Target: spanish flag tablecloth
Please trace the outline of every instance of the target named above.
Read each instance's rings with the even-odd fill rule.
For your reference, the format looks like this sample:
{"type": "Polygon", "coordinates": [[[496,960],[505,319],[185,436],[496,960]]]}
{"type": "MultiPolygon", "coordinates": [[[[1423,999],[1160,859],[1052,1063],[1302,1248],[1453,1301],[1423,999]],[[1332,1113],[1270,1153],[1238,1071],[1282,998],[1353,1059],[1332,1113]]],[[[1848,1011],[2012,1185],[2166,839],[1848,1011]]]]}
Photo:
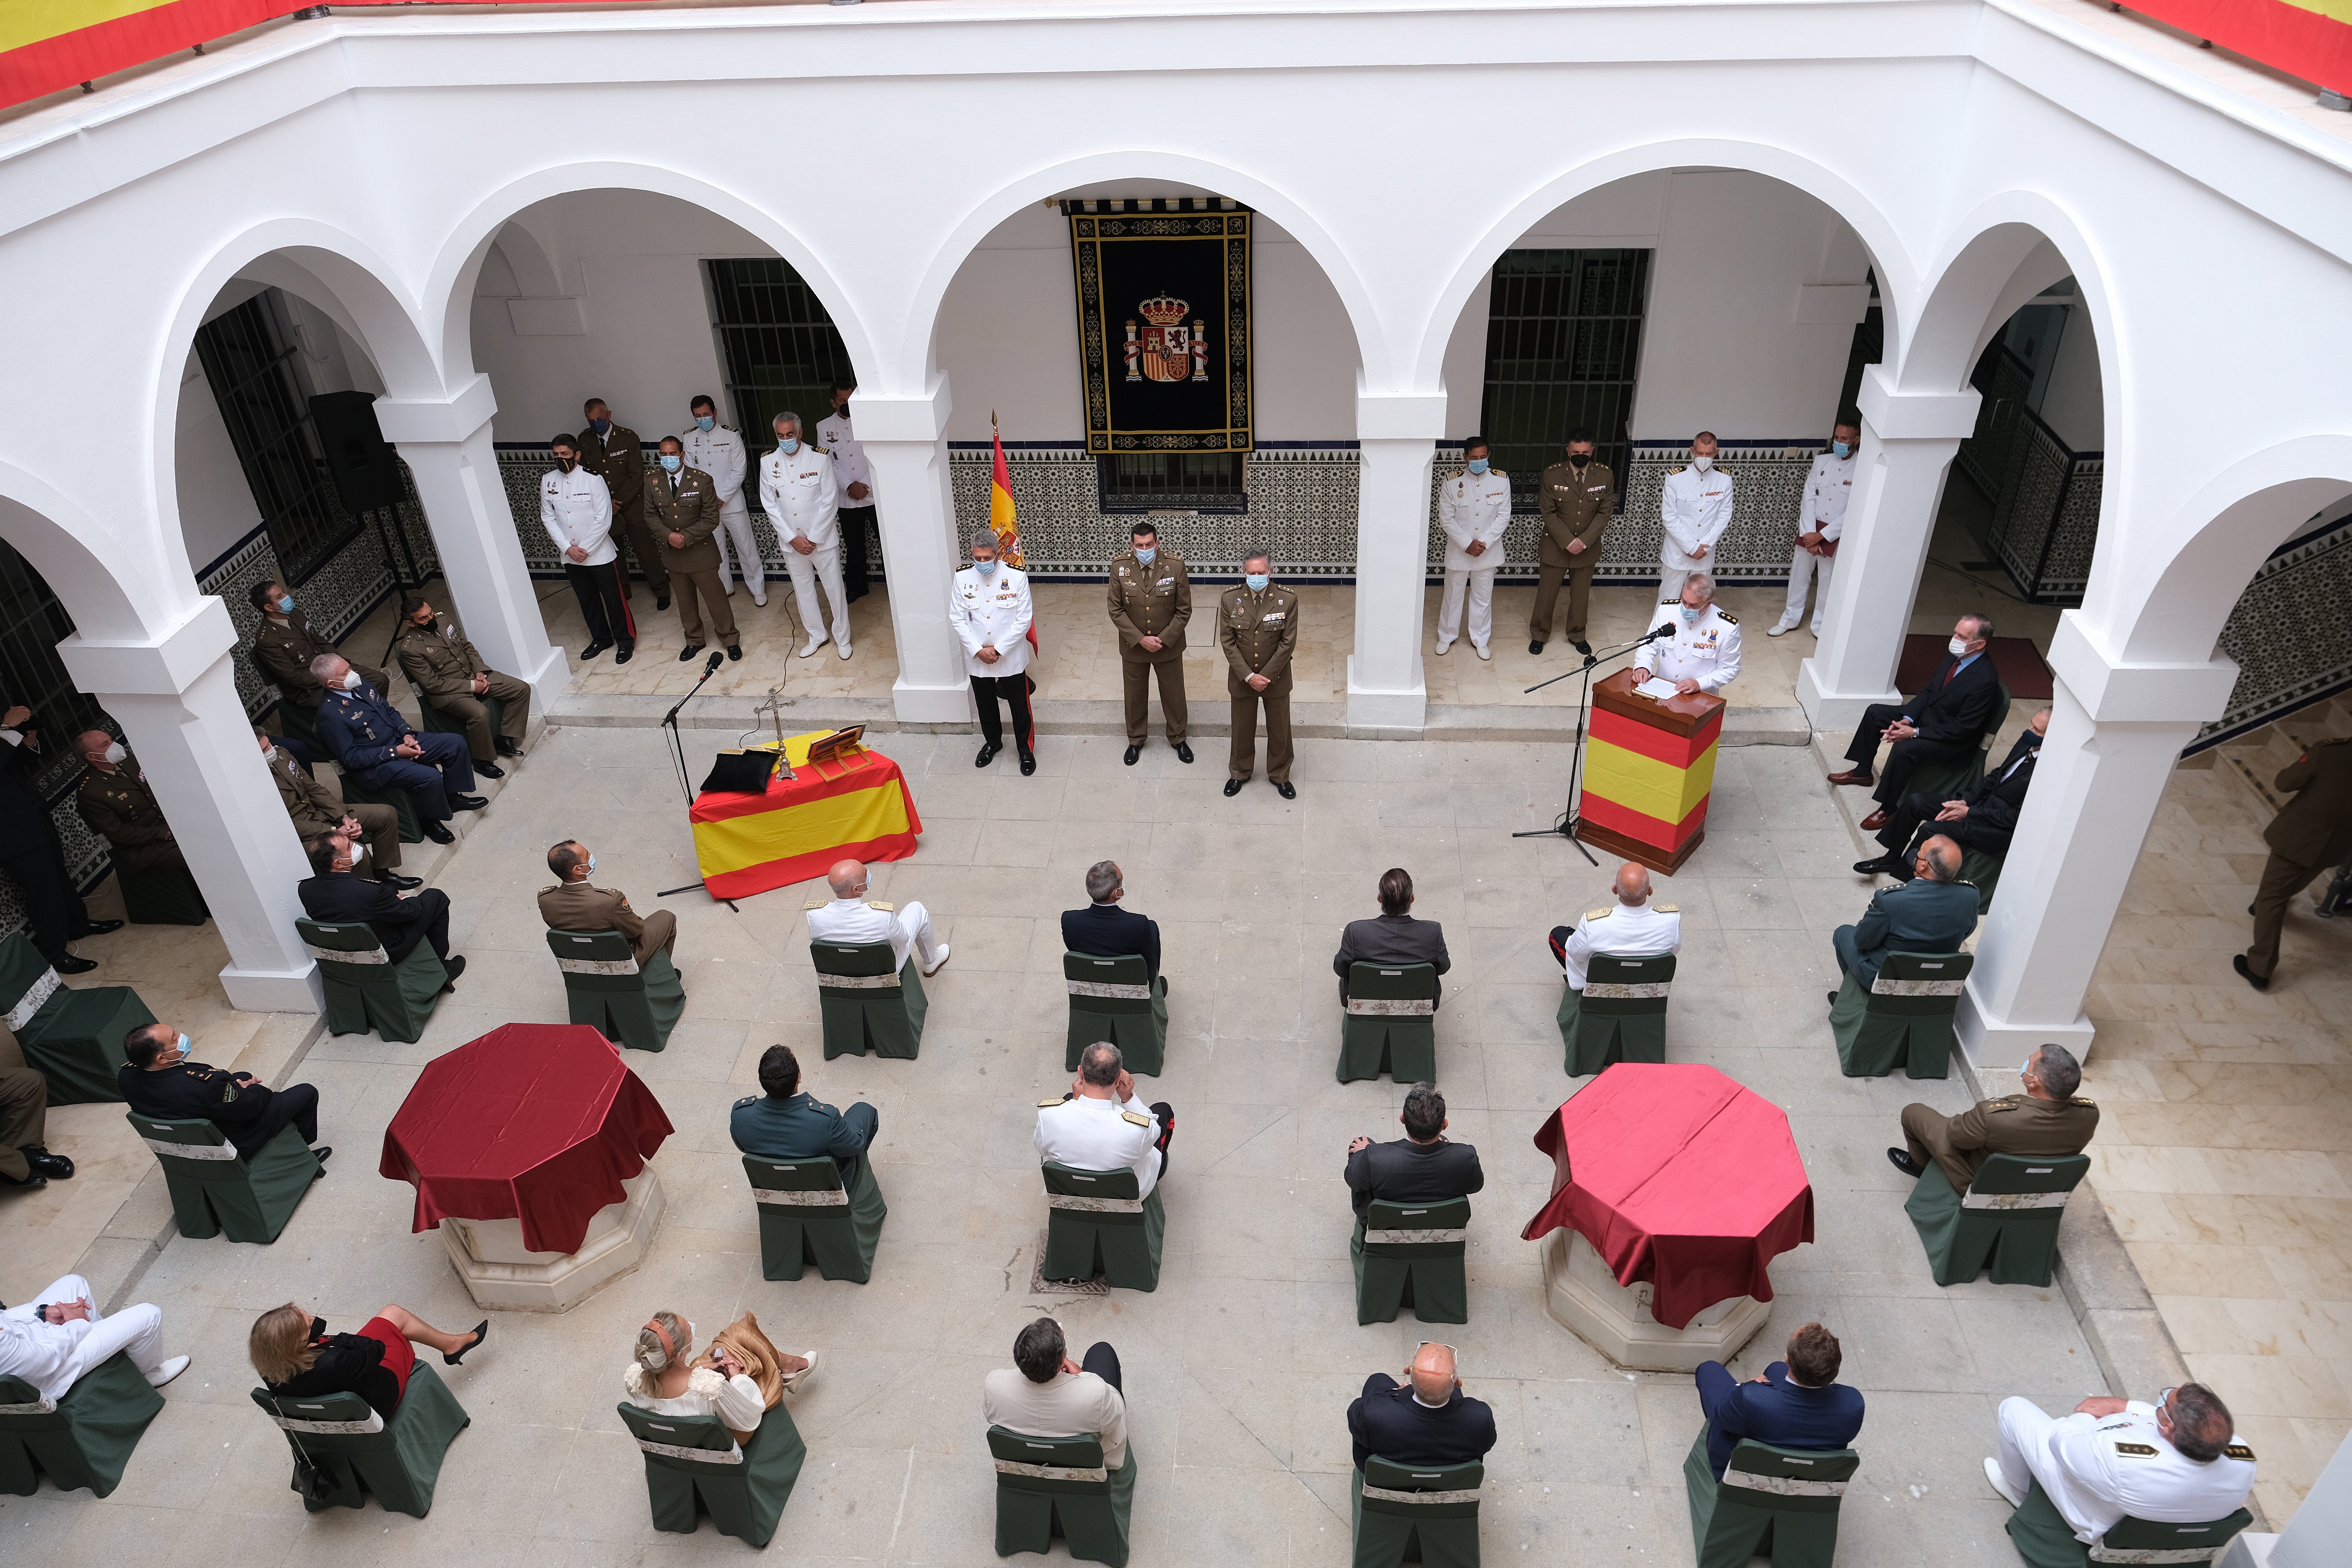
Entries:
{"type": "Polygon", "coordinates": [[[828,732],[820,730],[784,740],[785,757],[799,776],[772,780],[765,795],[706,792],[696,800],[690,814],[698,862],[709,891],[717,899],[742,898],[820,876],[837,859],[851,858],[870,862],[906,858],[915,853],[922,825],[898,763],[876,751],[859,750],[844,761],[809,764],[809,743],[828,732]]]}

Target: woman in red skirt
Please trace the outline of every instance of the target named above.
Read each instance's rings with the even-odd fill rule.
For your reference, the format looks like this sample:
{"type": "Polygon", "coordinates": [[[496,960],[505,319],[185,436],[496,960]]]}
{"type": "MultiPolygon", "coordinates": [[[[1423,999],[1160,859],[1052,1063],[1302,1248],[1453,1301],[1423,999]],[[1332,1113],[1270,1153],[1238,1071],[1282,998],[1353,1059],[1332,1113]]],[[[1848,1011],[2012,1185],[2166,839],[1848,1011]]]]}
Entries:
{"type": "Polygon", "coordinates": [[[469,1332],[453,1333],[437,1330],[398,1305],[385,1306],[355,1333],[329,1334],[325,1322],[291,1302],[260,1315],[249,1334],[248,1352],[253,1364],[272,1394],[311,1397],[345,1391],[359,1393],[378,1415],[388,1421],[396,1411],[416,1362],[412,1342],[440,1352],[446,1364],[456,1365],[487,1336],[488,1320],[469,1332]]]}

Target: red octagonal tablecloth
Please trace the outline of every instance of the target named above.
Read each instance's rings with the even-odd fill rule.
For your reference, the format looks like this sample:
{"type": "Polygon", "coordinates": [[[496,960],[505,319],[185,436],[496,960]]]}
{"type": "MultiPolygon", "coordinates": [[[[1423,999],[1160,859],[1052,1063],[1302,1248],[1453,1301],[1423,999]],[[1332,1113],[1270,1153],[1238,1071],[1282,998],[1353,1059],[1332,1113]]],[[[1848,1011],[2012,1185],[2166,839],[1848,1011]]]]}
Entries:
{"type": "Polygon", "coordinates": [[[478,1220],[519,1218],[526,1247],[565,1254],[578,1249],[596,1212],[625,1198],[622,1183],[636,1175],[674,1129],[656,1100],[598,1029],[583,1026],[509,1024],[438,1058],[425,1068],[387,1129],[379,1170],[383,1177],[413,1183],[417,1192],[413,1231],[425,1231],[446,1216],[478,1220]]]}
{"type": "Polygon", "coordinates": [[[1619,1063],[1610,1067],[1559,1108],[1534,1137],[1537,1147],[1555,1161],[1553,1195],[1522,1232],[1531,1241],[1564,1226],[1586,1237],[1624,1286],[1648,1280],[1653,1286],[1652,1315],[1662,1324],[1677,1330],[1715,1301],[1743,1295],[1769,1301],[1773,1294],[1767,1269],[1771,1258],[1813,1239],[1813,1196],[1784,1112],[1714,1068],[1704,1065],[1619,1063]]]}

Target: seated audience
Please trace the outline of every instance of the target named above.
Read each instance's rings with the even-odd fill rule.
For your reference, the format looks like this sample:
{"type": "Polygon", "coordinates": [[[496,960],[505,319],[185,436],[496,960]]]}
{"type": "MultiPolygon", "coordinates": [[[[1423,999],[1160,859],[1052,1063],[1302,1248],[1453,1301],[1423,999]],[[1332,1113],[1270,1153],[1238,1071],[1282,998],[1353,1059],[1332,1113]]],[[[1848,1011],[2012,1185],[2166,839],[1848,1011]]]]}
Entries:
{"type": "Polygon", "coordinates": [[[2046,708],[2035,712],[2004,761],[1976,785],[1946,801],[1920,792],[1906,795],[1876,836],[1888,853],[1854,865],[1854,871],[1866,875],[1881,874],[1908,879],[1921,842],[1935,833],[1948,837],[1964,848],[1997,857],[2005,856],[2034,773],[2038,753],[2053,712],[2046,708]]]}
{"type": "Polygon", "coordinates": [[[1549,935],[1554,959],[1562,964],[1569,988],[1581,992],[1585,987],[1590,959],[1595,952],[1630,958],[1678,952],[1680,933],[1678,907],[1669,904],[1651,904],[1653,889],[1649,870],[1637,862],[1622,863],[1614,879],[1615,904],[1589,910],[1579,927],[1556,926],[1549,935]]]}
{"type": "Polygon", "coordinates": [[[448,990],[467,968],[466,957],[449,953],[447,931],[450,906],[446,893],[430,887],[402,896],[384,881],[362,879],[353,874],[357,853],[348,837],[331,832],[304,846],[314,874],[298,884],[297,892],[310,919],[323,922],[364,922],[373,931],[393,964],[404,961],[421,939],[428,943],[446,969],[448,990]]]}
{"type": "MultiPolygon", "coordinates": [[[[252,654],[264,678],[275,683],[289,704],[314,712],[320,708],[327,689],[312,667],[320,656],[335,654],[334,645],[319,633],[297,606],[291,592],[274,581],[255,584],[248,591],[250,601],[263,614],[253,637],[252,654]]],[[[392,679],[386,671],[370,667],[352,667],[376,693],[389,700],[392,679]]]]}
{"type": "Polygon", "coordinates": [[[1173,1110],[1164,1101],[1147,1107],[1135,1096],[1133,1076],[1124,1069],[1122,1054],[1115,1045],[1098,1041],[1082,1050],[1078,1074],[1064,1097],[1040,1101],[1033,1142],[1041,1160],[1084,1171],[1134,1170],[1139,1197],[1148,1196],[1163,1174],[1173,1128],[1173,1110]]]}
{"type": "Polygon", "coordinates": [[[1375,1456],[1407,1466],[1448,1466],[1482,1458],[1496,1445],[1497,1435],[1491,1406],[1464,1394],[1453,1347],[1430,1342],[1422,1345],[1406,1371],[1406,1382],[1400,1384],[1383,1373],[1371,1373],[1347,1415],[1355,1468],[1360,1472],[1368,1458],[1375,1456]]]}
{"type": "MultiPolygon", "coordinates": [[[[1896,887],[1877,890],[1858,924],[1837,927],[1832,944],[1842,973],[1856,974],[1864,991],[1874,984],[1886,954],[1892,952],[1930,954],[1956,953],[1974,930],[1979,914],[1975,888],[1958,880],[1961,851],[1948,837],[1937,836],[1922,844],[1915,863],[1916,878],[1896,887]]],[[[1837,992],[1828,994],[1833,1005],[1837,992]]]]}
{"type": "Polygon", "coordinates": [[[1015,1368],[992,1370],[983,1379],[982,1416],[986,1425],[1036,1437],[1095,1436],[1100,1444],[1106,1469],[1116,1475],[1127,1465],[1127,1436],[1121,1369],[1117,1352],[1108,1342],[1096,1342],[1077,1363],[1068,1359],[1063,1330],[1054,1319],[1042,1316],[1019,1331],[1013,1349],[1015,1368]]]}
{"type": "Polygon", "coordinates": [[[185,1370],[191,1359],[185,1354],[166,1357],[162,1353],[161,1308],[142,1302],[109,1315],[96,1309],[90,1282],[79,1275],[68,1275],[43,1289],[35,1303],[0,1310],[0,1374],[22,1378],[47,1401],[62,1400],[77,1381],[119,1352],[126,1352],[152,1386],[163,1387],[185,1370]]]}
{"type": "Polygon", "coordinates": [[[422,887],[421,879],[400,876],[395,871],[401,861],[398,812],[394,806],[377,803],[343,803],[329,791],[285,748],[285,743],[257,727],[254,731],[277,789],[299,836],[307,842],[325,834],[340,833],[356,845],[363,836],[367,839],[373,879],[396,890],[422,887]]]}
{"type": "Polygon", "coordinates": [[[1381,1144],[1360,1135],[1350,1142],[1344,1173],[1354,1211],[1360,1219],[1374,1200],[1404,1204],[1442,1202],[1481,1192],[1485,1177],[1475,1145],[1447,1141],[1443,1135],[1448,1123],[1444,1099],[1433,1084],[1416,1083],[1409,1089],[1400,1119],[1407,1137],[1381,1144]]]}
{"type": "Polygon", "coordinates": [[[937,940],[929,915],[920,902],[909,901],[901,911],[889,905],[865,902],[871,883],[866,866],[856,859],[843,859],[831,868],[826,877],[835,898],[826,905],[806,912],[810,940],[862,943],[890,942],[898,966],[903,969],[911,952],[916,955],[922,975],[932,975],[950,959],[950,944],[937,940]]]}
{"type": "Polygon", "coordinates": [[[1907,1175],[1919,1176],[1931,1157],[1942,1167],[1955,1192],[1964,1193],[1987,1156],[1996,1152],[2032,1157],[2069,1156],[2081,1152],[2095,1131],[2100,1113],[2095,1102],[2074,1095],[2083,1075],[2074,1057],[2055,1043],[2040,1046],[2020,1070],[2024,1092],[1979,1102],[1969,1110],[1949,1118],[1919,1102],[1906,1105],[1900,1115],[1907,1147],[1887,1149],[1888,1159],[1907,1175]]]}
{"type": "Polygon", "coordinates": [[[50,1178],[66,1179],[74,1175],[75,1166],[68,1157],[50,1153],[44,1145],[47,1089],[46,1077],[37,1069],[23,1066],[0,1066],[0,1189],[41,1189],[50,1178]]]}
{"type": "Polygon", "coordinates": [[[94,729],[78,736],[78,747],[89,766],[77,786],[77,809],[87,824],[108,841],[115,861],[132,869],[185,868],[184,858],[149,782],[120,741],[107,731],[94,729]]]}
{"type": "Polygon", "coordinates": [[[625,894],[592,886],[588,879],[595,868],[593,853],[577,840],[567,840],[552,847],[546,857],[549,868],[559,879],[557,886],[541,890],[537,900],[542,920],[550,929],[583,932],[614,931],[630,942],[636,962],[642,966],[656,951],[674,953],[677,921],[672,910],[658,910],[642,918],[632,910],[625,894]]]}
{"type": "Polygon", "coordinates": [[[1696,1385],[1707,1426],[1707,1455],[1711,1470],[1719,1480],[1735,1447],[1743,1437],[1787,1449],[1832,1451],[1850,1447],[1864,1423],[1864,1401],[1859,1391],[1835,1382],[1842,1364],[1842,1349],[1837,1337],[1817,1321],[1799,1327],[1787,1341],[1786,1361],[1771,1363],[1759,1377],[1738,1384],[1721,1363],[1707,1360],[1696,1370],[1696,1385]]]}
{"type": "Polygon", "coordinates": [[[333,1149],[316,1143],[319,1093],[314,1086],[298,1083],[275,1091],[247,1074],[228,1072],[192,1059],[189,1037],[159,1022],[131,1030],[124,1038],[125,1065],[118,1071],[118,1089],[132,1111],[162,1120],[199,1120],[213,1122],[240,1158],[248,1162],[287,1126],[293,1125],[323,1168],[333,1149]]]}
{"type": "Polygon", "coordinates": [[[730,1114],[730,1134],[740,1153],[781,1163],[829,1155],[839,1164],[843,1190],[854,1192],[863,1174],[866,1153],[878,1131],[878,1110],[870,1103],[857,1100],[844,1112],[802,1090],[802,1071],[794,1051],[780,1044],[765,1050],[757,1071],[763,1093],[737,1100],[730,1114]]]}
{"type": "Polygon", "coordinates": [[[1905,795],[1911,773],[1920,762],[1960,759],[1978,745],[1990,722],[2000,697],[2000,680],[1990,659],[1983,658],[1994,630],[1990,616],[1971,613],[1958,619],[1946,655],[1922,690],[1902,704],[1872,704],[1867,708],[1845,756],[1853,766],[1829,777],[1832,784],[1872,786],[1880,808],[1863,820],[1862,830],[1872,833],[1884,826],[1905,795]],[[1883,777],[1873,773],[1875,755],[1882,740],[1892,742],[1883,777]]]}
{"type": "MultiPolygon", "coordinates": [[[[1399,965],[1430,963],[1440,977],[1450,969],[1450,960],[1439,922],[1416,919],[1409,913],[1415,898],[1411,876],[1399,867],[1382,873],[1378,884],[1379,918],[1353,921],[1345,926],[1341,943],[1333,962],[1342,1004],[1348,999],[1347,984],[1350,964],[1360,962],[1399,965]]],[[[1442,980],[1437,988],[1442,1003],[1442,980]]]]}
{"type": "Polygon", "coordinates": [[[1123,874],[1116,862],[1106,860],[1094,864],[1086,874],[1086,888],[1091,902],[1089,908],[1063,911],[1060,925],[1066,952],[1102,957],[1141,956],[1145,962],[1150,981],[1160,980],[1160,938],[1156,921],[1118,907],[1124,895],[1123,874]]]}
{"type": "Polygon", "coordinates": [[[291,1303],[267,1310],[256,1320],[248,1336],[248,1358],[271,1394],[309,1398],[344,1392],[358,1393],[376,1414],[388,1422],[395,1414],[416,1363],[412,1342],[440,1352],[445,1364],[456,1365],[487,1337],[488,1319],[469,1332],[451,1332],[436,1329],[402,1307],[387,1304],[355,1332],[330,1334],[324,1321],[291,1303]]]}
{"type": "Polygon", "coordinates": [[[1983,1462],[1994,1489],[2014,1506],[2021,1506],[2036,1481],[2080,1541],[2090,1543],[2126,1516],[2156,1522],[2195,1523],[2222,1519],[2243,1504],[2257,1476],[2252,1449],[2231,1442],[2234,1423],[2228,1409],[2210,1388],[2193,1382],[2164,1392],[2154,1404],[2105,1396],[2086,1397],[2067,1416],[2053,1419],[2029,1399],[2011,1396],[1998,1408],[1999,1455],[1983,1462]]]}
{"type": "MultiPolygon", "coordinates": [[[[715,1341],[702,1359],[692,1356],[695,1325],[677,1314],[659,1310],[637,1331],[633,1361],[624,1373],[624,1390],[630,1403],[652,1415],[687,1417],[713,1416],[737,1434],[757,1429],[769,1405],[762,1391],[736,1353],[715,1341]]],[[[787,1388],[804,1382],[815,1368],[814,1356],[780,1355],[787,1388]]]]}
{"type": "Polygon", "coordinates": [[[315,660],[313,673],[328,692],[320,706],[316,722],[320,743],[346,772],[369,789],[404,788],[411,795],[425,835],[439,844],[455,841],[446,825],[454,810],[479,810],[488,805],[486,797],[469,793],[476,783],[464,738],[446,733],[419,734],[381,693],[369,688],[344,658],[331,652],[315,660]]]}
{"type": "Polygon", "coordinates": [[[532,689],[520,679],[492,670],[455,621],[443,620],[421,595],[404,599],[403,624],[394,645],[398,663],[421,700],[446,716],[463,722],[475,772],[495,779],[504,776],[495,758],[519,755],[528,727],[532,689]],[[503,705],[500,729],[493,732],[486,699],[496,699],[503,705]]]}

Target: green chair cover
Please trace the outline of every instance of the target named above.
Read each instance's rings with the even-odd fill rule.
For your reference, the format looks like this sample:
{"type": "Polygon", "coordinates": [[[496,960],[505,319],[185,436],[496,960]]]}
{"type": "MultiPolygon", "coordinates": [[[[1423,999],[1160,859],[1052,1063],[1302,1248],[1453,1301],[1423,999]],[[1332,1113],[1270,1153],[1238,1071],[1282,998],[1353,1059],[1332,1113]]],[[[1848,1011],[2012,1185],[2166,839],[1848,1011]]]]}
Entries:
{"type": "Polygon", "coordinates": [[[1843,1490],[1858,1466],[1858,1456],[1851,1449],[1811,1451],[1787,1449],[1744,1438],[1735,1447],[1721,1482],[1714,1477],[1707,1458],[1707,1431],[1703,1426],[1683,1466],[1698,1568],[1744,1568],[1753,1555],[1768,1556],[1778,1568],[1829,1568],[1834,1558],[1839,1511],[1843,1490]]]}
{"type": "Polygon", "coordinates": [[[1906,792],[1927,794],[1939,802],[1956,798],[1980,783],[1987,770],[1990,747],[2011,711],[2012,697],[2004,681],[2000,685],[1997,700],[1979,745],[1958,759],[1923,762],[1915,766],[1906,792]]]}
{"type": "Polygon", "coordinates": [[[2233,1536],[2252,1526],[2252,1515],[2242,1506],[2223,1519],[2192,1523],[2161,1523],[2126,1516],[2092,1544],[2081,1542],[2036,1480],[2022,1505],[2013,1511],[2005,1527],[2021,1556],[2032,1568],[2085,1568],[2094,1563],[2200,1564],[2213,1562],[2233,1536]]]}
{"type": "Polygon", "coordinates": [[[685,1417],[654,1414],[625,1402],[616,1410],[642,1451],[653,1523],[659,1531],[692,1534],[698,1529],[699,1514],[707,1512],[721,1532],[763,1548],[772,1537],[805,1461],[807,1448],[789,1411],[781,1405],[769,1409],[750,1441],[740,1444],[716,1416],[685,1417]]]}
{"type": "Polygon", "coordinates": [[[1420,1322],[1464,1323],[1467,1321],[1465,1249],[1470,1205],[1466,1197],[1408,1205],[1375,1199],[1357,1223],[1350,1243],[1360,1324],[1393,1321],[1402,1307],[1412,1307],[1420,1322]]]}
{"type": "Polygon", "coordinates": [[[121,1045],[127,1033],[157,1021],[132,988],[119,986],[68,987],[21,931],[0,941],[0,997],[5,997],[5,1022],[15,1035],[26,1064],[40,1071],[47,1080],[48,1105],[121,1102],[117,1074],[124,1063],[121,1045]]]}
{"type": "Polygon", "coordinates": [[[741,1159],[759,1211],[763,1275],[769,1280],[799,1280],[807,1261],[815,1261],[824,1279],[868,1282],[887,1209],[870,1158],[859,1162],[860,1174],[855,1191],[844,1191],[837,1161],[824,1154],[787,1163],[748,1155],[741,1159]]]}
{"type": "Polygon", "coordinates": [[[1134,1171],[1087,1172],[1045,1161],[1042,1167],[1050,1219],[1042,1273],[1047,1279],[1086,1281],[1101,1273],[1112,1286],[1149,1292],[1157,1289],[1167,1223],[1158,1186],[1147,1198],[1137,1198],[1138,1182],[1134,1171]]]}
{"type": "Polygon", "coordinates": [[[1885,1077],[1900,1066],[1912,1079],[1948,1078],[1955,1015],[1964,982],[1973,966],[1973,954],[1921,954],[1891,952],[1885,958],[1872,990],[1864,990],[1858,971],[1848,973],[1832,1008],[1830,1021],[1844,1077],[1885,1077]]]}
{"type": "Polygon", "coordinates": [[[470,1424],[470,1417],[431,1366],[420,1360],[412,1372],[404,1395],[391,1420],[385,1421],[356,1393],[345,1392],[318,1397],[273,1394],[262,1387],[249,1390],[251,1399],[287,1434],[290,1455],[328,1471],[337,1481],[336,1490],[323,1500],[303,1500],[307,1511],[363,1507],[366,1495],[373,1494],[383,1509],[421,1518],[428,1514],[445,1453],[457,1433],[470,1424]]]}
{"type": "MultiPolygon", "coordinates": [[[[467,727],[462,719],[439,710],[420,689],[417,692],[423,732],[466,734],[467,727]]],[[[488,723],[494,734],[502,733],[504,704],[500,698],[486,695],[476,699],[484,704],[489,715],[488,723]]]]}
{"type": "Polygon", "coordinates": [[[1342,1024],[1342,1045],[1336,1075],[1339,1082],[1376,1078],[1385,1070],[1399,1083],[1435,1081],[1433,1016],[1439,984],[1432,964],[1383,965],[1360,962],[1350,965],[1342,1024]]]}
{"type": "Polygon", "coordinates": [[[1065,1069],[1076,1072],[1085,1046],[1104,1041],[1118,1046],[1129,1071],[1156,1078],[1162,1072],[1169,1017],[1164,978],[1150,977],[1142,956],[1102,957],[1065,952],[1063,964],[1070,999],[1065,1069]]]}
{"type": "Polygon", "coordinates": [[[860,944],[812,941],[811,952],[818,981],[825,1058],[871,1052],[881,1057],[913,1059],[919,1055],[928,1002],[912,952],[903,966],[898,966],[889,942],[860,944]]]}
{"type": "Polygon", "coordinates": [[[1962,881],[1975,885],[1979,894],[1979,911],[1980,916],[1989,911],[2005,858],[2005,852],[1998,855],[1977,849],[1964,849],[1958,878],[1962,881]]]}
{"type": "Polygon", "coordinates": [[[663,1049],[686,1005],[682,984],[667,953],[657,950],[640,965],[627,939],[618,931],[582,932],[550,929],[545,931],[547,945],[562,973],[572,1024],[594,1027],[623,1046],[656,1053],[663,1049]]]}
{"type": "MultiPolygon", "coordinates": [[[[318,740],[315,722],[315,710],[303,708],[289,700],[281,700],[275,704],[271,718],[262,721],[272,732],[301,742],[314,757],[323,757],[325,753],[318,740]]],[[[275,687],[275,679],[256,662],[254,667],[264,688],[275,687]]]]}
{"type": "Polygon", "coordinates": [[[1664,1025],[1669,988],[1677,963],[1671,953],[1631,958],[1597,952],[1588,961],[1588,984],[1581,992],[1566,986],[1557,1017],[1566,1051],[1564,1068],[1570,1076],[1595,1075],[1616,1061],[1664,1062],[1664,1025]]]}
{"type": "Polygon", "coordinates": [[[126,921],[138,924],[203,925],[209,917],[208,908],[191,873],[184,866],[170,865],[142,869],[134,868],[118,859],[113,864],[122,894],[126,921]]]}
{"type": "Polygon", "coordinates": [[[46,1473],[61,1491],[87,1488],[102,1499],[117,1488],[142,1431],[164,1405],[163,1398],[124,1352],[118,1352],[78,1380],[61,1400],[45,1401],[33,1384],[15,1376],[0,1376],[0,1492],[29,1496],[37,1490],[38,1474],[46,1473]]]}
{"type": "Polygon", "coordinates": [[[394,807],[397,815],[400,840],[404,843],[423,842],[424,835],[413,795],[407,788],[395,783],[378,789],[362,784],[353,771],[339,768],[341,794],[347,804],[352,802],[386,805],[394,807]]]}
{"type": "Polygon", "coordinates": [[[215,1123],[201,1120],[163,1120],[130,1111],[125,1118],[161,1162],[181,1236],[200,1239],[224,1234],[233,1242],[268,1244],[275,1241],[318,1176],[320,1163],[294,1126],[283,1128],[249,1163],[240,1158],[215,1123]]]}
{"type": "Polygon", "coordinates": [[[1354,1568],[1391,1568],[1406,1562],[1424,1563],[1432,1568],[1478,1568],[1478,1506],[1484,1463],[1472,1461],[1455,1465],[1408,1467],[1374,1454],[1350,1474],[1354,1568]]]}
{"type": "Polygon", "coordinates": [[[1062,1536],[1072,1558],[1122,1568],[1129,1559],[1130,1519],[1138,1465],[1135,1444],[1130,1438],[1121,1469],[1108,1473],[1098,1439],[1095,1436],[1041,1437],[991,1426],[986,1436],[997,1472],[995,1552],[1001,1557],[1018,1552],[1048,1553],[1053,1537],[1062,1536]]]}
{"type": "Polygon", "coordinates": [[[319,964],[324,985],[328,1027],[335,1035],[376,1031],[383,1040],[412,1043],[419,1039],[448,981],[447,973],[429,944],[421,940],[398,964],[393,964],[373,929],[363,922],[320,922],[298,918],[297,928],[319,964]]]}
{"type": "Polygon", "coordinates": [[[1924,1245],[1938,1285],[1969,1282],[1989,1267],[1993,1283],[2050,1285],[2063,1211],[2069,1194],[2087,1173],[2091,1163],[2085,1155],[2029,1158],[1996,1152],[1986,1159],[1966,1194],[1955,1194],[1941,1165],[1931,1159],[1905,1206],[1924,1245]]]}

